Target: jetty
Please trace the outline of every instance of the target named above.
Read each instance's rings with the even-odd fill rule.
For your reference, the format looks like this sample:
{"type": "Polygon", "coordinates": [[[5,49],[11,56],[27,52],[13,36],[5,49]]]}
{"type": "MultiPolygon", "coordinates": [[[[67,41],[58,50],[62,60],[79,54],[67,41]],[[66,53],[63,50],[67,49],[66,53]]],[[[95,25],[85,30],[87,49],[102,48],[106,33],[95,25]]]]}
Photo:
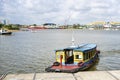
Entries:
{"type": "Polygon", "coordinates": [[[4,76],[5,75],[1,75],[0,80],[120,80],[120,70],[114,70],[110,71],[86,71],[75,73],[36,73],[22,74],[8,74],[4,76]]]}

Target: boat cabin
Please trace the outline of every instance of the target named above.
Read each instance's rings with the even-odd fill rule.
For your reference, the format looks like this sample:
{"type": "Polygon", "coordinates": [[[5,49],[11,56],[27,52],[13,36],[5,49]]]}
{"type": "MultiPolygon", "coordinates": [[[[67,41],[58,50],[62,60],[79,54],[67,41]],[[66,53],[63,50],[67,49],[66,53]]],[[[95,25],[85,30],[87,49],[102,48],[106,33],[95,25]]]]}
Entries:
{"type": "Polygon", "coordinates": [[[85,62],[86,62],[95,56],[96,50],[96,44],[88,44],[90,45],[86,44],[81,45],[76,47],[71,47],[59,50],[56,50],[55,55],[56,53],[56,62],[58,62],[62,65],[78,65],[78,63],[85,62]]]}
{"type": "Polygon", "coordinates": [[[56,62],[52,63],[54,64],[44,70],[48,71],[46,72],[67,72],[72,73],[84,70],[88,68],[96,62],[98,58],[98,53],[99,55],[100,51],[96,50],[97,46],[96,44],[82,44],[78,46],[71,46],[67,48],[61,49],[55,51],[56,57],[56,62]]]}
{"type": "Polygon", "coordinates": [[[0,31],[0,35],[9,35],[13,33],[11,32],[7,32],[7,30],[1,29],[0,31]]]}

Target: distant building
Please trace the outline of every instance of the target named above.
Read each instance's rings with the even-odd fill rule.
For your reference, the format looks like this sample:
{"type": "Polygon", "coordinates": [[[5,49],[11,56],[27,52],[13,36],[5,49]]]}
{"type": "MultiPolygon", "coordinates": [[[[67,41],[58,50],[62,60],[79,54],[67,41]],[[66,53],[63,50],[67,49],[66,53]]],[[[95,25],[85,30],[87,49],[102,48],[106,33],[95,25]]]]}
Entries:
{"type": "Polygon", "coordinates": [[[53,23],[46,23],[42,25],[46,28],[50,28],[48,29],[52,28],[51,29],[55,28],[59,28],[60,27],[53,23]]]}
{"type": "Polygon", "coordinates": [[[89,27],[87,28],[91,30],[96,29],[103,29],[103,25],[105,25],[105,22],[103,21],[95,21],[97,22],[93,22],[86,25],[89,27]]]}
{"type": "Polygon", "coordinates": [[[112,27],[111,23],[110,22],[106,22],[106,25],[105,23],[104,28],[108,28],[112,27]]]}
{"type": "Polygon", "coordinates": [[[47,29],[43,26],[28,26],[28,29],[47,29]]]}
{"type": "Polygon", "coordinates": [[[107,22],[101,21],[95,21],[97,22],[92,22],[86,25],[103,25],[107,22]]]}
{"type": "Polygon", "coordinates": [[[3,20],[3,24],[5,25],[8,25],[9,23],[9,21],[7,20],[3,20]]]}
{"type": "Polygon", "coordinates": [[[105,26],[104,24],[103,27],[104,25],[104,30],[108,30],[112,29],[112,26],[110,22],[106,22],[105,26]]]}
{"type": "Polygon", "coordinates": [[[0,20],[0,24],[3,24],[3,20],[0,20]]]}

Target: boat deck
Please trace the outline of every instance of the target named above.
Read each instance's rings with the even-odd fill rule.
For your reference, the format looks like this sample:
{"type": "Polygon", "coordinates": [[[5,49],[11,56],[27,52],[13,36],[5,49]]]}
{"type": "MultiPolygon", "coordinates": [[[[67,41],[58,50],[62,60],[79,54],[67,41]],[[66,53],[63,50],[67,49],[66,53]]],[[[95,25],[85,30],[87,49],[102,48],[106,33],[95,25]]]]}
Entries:
{"type": "Polygon", "coordinates": [[[77,65],[75,66],[76,65],[72,66],[74,65],[69,65],[65,66],[67,65],[61,65],[63,66],[60,65],[58,66],[52,66],[51,70],[52,69],[56,69],[65,70],[70,70],[74,69],[79,68],[77,65]]]}

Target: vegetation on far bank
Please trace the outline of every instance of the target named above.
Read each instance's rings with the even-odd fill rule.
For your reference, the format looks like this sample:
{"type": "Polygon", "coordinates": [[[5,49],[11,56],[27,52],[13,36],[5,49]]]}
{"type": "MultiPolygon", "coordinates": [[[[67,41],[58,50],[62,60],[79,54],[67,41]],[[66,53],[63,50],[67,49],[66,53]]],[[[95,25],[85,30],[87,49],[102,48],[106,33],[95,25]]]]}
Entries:
{"type": "Polygon", "coordinates": [[[20,25],[16,25],[10,24],[8,25],[0,24],[0,29],[3,28],[3,29],[12,30],[19,30],[20,29],[20,25]]]}
{"type": "MultiPolygon", "coordinates": [[[[12,30],[20,30],[20,28],[29,28],[29,26],[37,26],[37,24],[30,25],[26,25],[14,24],[10,24],[6,25],[4,24],[0,24],[0,29],[3,28],[3,29],[12,30]]],[[[59,28],[64,29],[80,29],[87,28],[87,26],[86,25],[74,24],[72,25],[63,25],[59,26],[59,28]]],[[[53,28],[54,30],[54,27],[53,28]]]]}

